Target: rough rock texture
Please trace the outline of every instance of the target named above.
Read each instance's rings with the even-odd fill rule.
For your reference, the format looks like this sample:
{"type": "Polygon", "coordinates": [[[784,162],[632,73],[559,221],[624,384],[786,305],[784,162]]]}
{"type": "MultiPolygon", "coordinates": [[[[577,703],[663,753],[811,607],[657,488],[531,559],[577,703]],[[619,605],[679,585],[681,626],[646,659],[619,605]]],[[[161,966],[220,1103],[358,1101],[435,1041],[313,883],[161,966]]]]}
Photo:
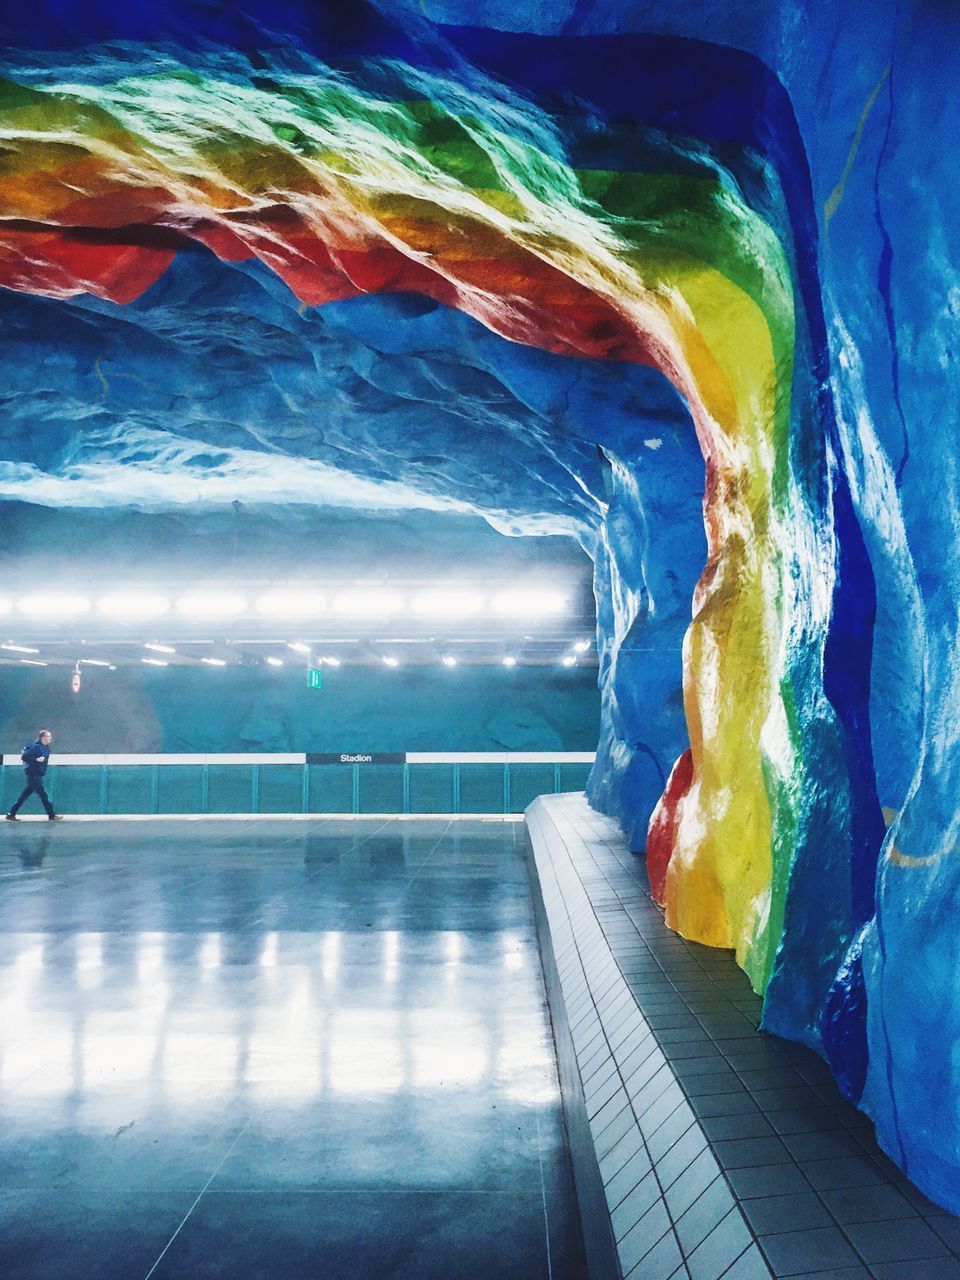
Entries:
{"type": "Polygon", "coordinates": [[[9,26],[0,199],[0,277],[13,296],[24,374],[11,397],[4,493],[29,501],[170,501],[204,473],[235,488],[254,475],[276,497],[473,509],[514,530],[576,530],[597,563],[604,716],[593,802],[619,814],[636,843],[672,763],[680,758],[650,826],[651,868],[673,926],[705,942],[732,947],[765,999],[766,1026],[820,1048],[845,1088],[876,1119],[882,1143],[931,1196],[960,1210],[960,1000],[956,985],[957,753],[958,480],[951,417],[957,394],[959,190],[951,153],[960,78],[960,13],[944,0],[882,0],[864,12],[802,0],[623,4],[623,0],[433,0],[357,5],[115,6],[87,1],[44,22],[33,7],[9,26]],[[683,630],[683,721],[678,707],[678,648],[683,630]]]}
{"type": "Polygon", "coordinates": [[[0,745],[9,752],[34,737],[38,724],[55,724],[57,749],[65,753],[287,751],[358,752],[445,751],[591,751],[597,739],[598,704],[590,670],[461,666],[455,672],[440,668],[388,670],[376,667],[325,669],[323,694],[306,689],[302,668],[233,667],[228,673],[171,668],[162,672],[140,667],[124,667],[110,674],[87,668],[82,698],[73,696],[63,667],[42,671],[0,667],[0,745]]]}

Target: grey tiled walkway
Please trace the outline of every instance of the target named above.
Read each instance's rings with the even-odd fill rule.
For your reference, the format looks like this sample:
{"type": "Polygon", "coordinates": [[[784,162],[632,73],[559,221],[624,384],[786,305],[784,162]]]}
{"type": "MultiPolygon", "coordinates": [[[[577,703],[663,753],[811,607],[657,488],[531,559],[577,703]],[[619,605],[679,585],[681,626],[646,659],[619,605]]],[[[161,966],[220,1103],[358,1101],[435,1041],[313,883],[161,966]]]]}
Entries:
{"type": "Polygon", "coordinates": [[[960,1276],[960,1220],[930,1204],[878,1149],[870,1122],[841,1098],[824,1064],[809,1050],[757,1032],[761,1004],[729,954],[689,943],[667,929],[646,891],[641,861],[627,851],[615,822],[591,811],[581,795],[540,798],[528,816],[595,1149],[621,1264],[630,1280],[747,1280],[771,1275],[823,1280],[955,1280],[960,1276]]]}
{"type": "Polygon", "coordinates": [[[582,1280],[583,1264],[527,878],[513,823],[413,821],[0,824],[0,1275],[5,1280],[250,1280],[582,1280]]]}

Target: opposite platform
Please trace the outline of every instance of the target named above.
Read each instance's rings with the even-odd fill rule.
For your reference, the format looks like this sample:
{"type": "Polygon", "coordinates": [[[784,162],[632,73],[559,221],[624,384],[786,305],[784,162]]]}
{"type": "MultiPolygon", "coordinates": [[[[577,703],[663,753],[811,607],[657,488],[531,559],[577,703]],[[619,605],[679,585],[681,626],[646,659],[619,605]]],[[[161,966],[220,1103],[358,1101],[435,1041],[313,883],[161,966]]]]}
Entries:
{"type": "Polygon", "coordinates": [[[959,1280],[960,1220],[927,1201],[877,1148],[870,1121],[841,1098],[824,1063],[808,1049],[758,1032],[761,1004],[729,953],[688,942],[667,929],[647,890],[642,861],[627,850],[616,822],[591,810],[582,794],[540,797],[526,812],[534,896],[590,1271],[597,1280],[751,1280],[773,1276],[816,1280],[959,1280]]]}

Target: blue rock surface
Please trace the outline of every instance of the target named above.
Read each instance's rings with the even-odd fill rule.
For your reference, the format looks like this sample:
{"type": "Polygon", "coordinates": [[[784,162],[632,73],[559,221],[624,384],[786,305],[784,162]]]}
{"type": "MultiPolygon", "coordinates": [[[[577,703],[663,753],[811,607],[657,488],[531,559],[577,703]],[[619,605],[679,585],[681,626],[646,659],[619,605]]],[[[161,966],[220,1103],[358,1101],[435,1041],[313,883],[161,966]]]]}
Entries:
{"type": "MultiPolygon", "coordinates": [[[[800,335],[794,393],[824,408],[822,434],[799,435],[790,478],[814,477],[798,511],[818,535],[793,562],[829,637],[781,664],[799,684],[807,793],[794,798],[809,839],[784,876],[785,911],[768,990],[767,1027],[812,1042],[830,1061],[842,1086],[875,1120],[883,1147],[931,1197],[960,1211],[960,994],[957,941],[960,734],[957,639],[960,610],[960,490],[954,420],[960,396],[960,189],[954,155],[960,104],[960,10],[945,0],[881,0],[863,12],[798,0],[683,4],[516,0],[389,0],[322,13],[297,4],[217,12],[188,6],[51,5],[46,27],[35,11],[6,16],[9,74],[47,85],[87,47],[86,77],[107,80],[161,37],[189,63],[234,75],[233,53],[290,31],[292,68],[323,40],[386,52],[425,77],[422,50],[442,41],[452,67],[472,40],[486,77],[504,49],[498,31],[548,39],[659,37],[706,65],[738,51],[766,73],[729,91],[712,137],[698,131],[706,79],[676,73],[675,134],[635,149],[615,110],[644,91],[611,73],[606,105],[571,88],[564,106],[571,158],[626,170],[628,156],[701,173],[712,166],[736,194],[794,236],[785,250],[810,332],[800,335]],[[877,799],[890,825],[881,850],[877,799]],[[440,28],[488,28],[490,39],[440,28]]],[[[409,289],[304,307],[262,263],[224,263],[197,245],[180,252],[148,292],[124,306],[85,294],[59,300],[0,294],[9,361],[0,492],[9,503],[94,508],[176,509],[183,528],[207,499],[329,505],[341,511],[482,517],[504,533],[575,536],[595,561],[603,718],[590,799],[620,817],[634,847],[644,848],[649,815],[689,737],[681,693],[681,648],[705,554],[701,449],[682,399],[659,374],[638,364],[563,356],[508,340],[462,312],[409,289]]],[[[477,104],[478,114],[506,111],[513,88],[477,104]]],[[[23,520],[23,507],[6,507],[0,521],[23,520]]],[[[531,79],[548,74],[547,58],[529,66],[531,79]]]]}

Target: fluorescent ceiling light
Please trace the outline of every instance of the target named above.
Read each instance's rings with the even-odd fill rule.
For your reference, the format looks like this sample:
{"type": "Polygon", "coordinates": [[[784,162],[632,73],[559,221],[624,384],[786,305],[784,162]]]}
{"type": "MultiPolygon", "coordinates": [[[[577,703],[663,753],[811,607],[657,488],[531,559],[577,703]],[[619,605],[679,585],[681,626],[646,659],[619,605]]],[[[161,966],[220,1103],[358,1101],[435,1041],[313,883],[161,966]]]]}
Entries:
{"type": "Polygon", "coordinates": [[[397,592],[386,590],[356,590],[339,594],[333,601],[333,608],[338,614],[367,617],[386,617],[401,611],[404,606],[404,597],[397,592]]]}
{"type": "Polygon", "coordinates": [[[508,655],[503,658],[502,661],[503,665],[507,667],[513,667],[517,665],[517,660],[515,657],[508,655]]]}
{"type": "Polygon", "coordinates": [[[562,665],[569,668],[575,665],[577,659],[572,655],[565,655],[562,659],[562,665]]]}
{"type": "Polygon", "coordinates": [[[203,657],[199,660],[204,664],[211,665],[218,667],[225,667],[227,664],[225,660],[209,657],[203,657]]]}
{"type": "Polygon", "coordinates": [[[296,652],[304,654],[310,654],[310,647],[302,642],[288,642],[288,648],[296,652]]]}
{"type": "Polygon", "coordinates": [[[579,640],[574,646],[577,653],[586,653],[591,647],[591,641],[587,640],[579,640]]]}
{"type": "Polygon", "coordinates": [[[151,651],[169,654],[175,654],[176,650],[173,647],[157,643],[145,643],[144,648],[151,651]]]}
{"type": "Polygon", "coordinates": [[[141,658],[141,662],[147,665],[151,665],[159,667],[165,667],[169,665],[168,661],[149,658],[141,658]]]}
{"type": "Polygon", "coordinates": [[[48,663],[44,661],[39,661],[28,659],[19,659],[20,663],[24,665],[30,665],[40,667],[44,667],[48,666],[48,663]]]}
{"type": "Polygon", "coordinates": [[[394,668],[399,667],[399,661],[396,657],[390,656],[384,656],[382,659],[383,663],[389,667],[394,668]]]}
{"type": "Polygon", "coordinates": [[[322,661],[329,666],[338,667],[342,664],[339,658],[331,656],[325,656],[322,661]]]}
{"type": "Polygon", "coordinates": [[[20,599],[17,606],[20,612],[28,616],[61,619],[77,617],[89,611],[91,606],[90,600],[82,595],[66,592],[47,592],[33,594],[20,599]]]}
{"type": "Polygon", "coordinates": [[[31,647],[19,645],[9,642],[0,644],[0,649],[12,652],[35,654],[39,652],[39,649],[31,647]]]}
{"type": "Polygon", "coordinates": [[[432,590],[417,593],[411,601],[411,610],[420,616],[443,617],[467,617],[480,612],[484,607],[484,597],[476,592],[460,590],[432,590]]]}
{"type": "Polygon", "coordinates": [[[515,590],[499,593],[491,602],[493,611],[501,615],[532,617],[555,616],[566,611],[566,598],[558,593],[537,591],[515,590]]]}
{"type": "Polygon", "coordinates": [[[247,611],[248,601],[242,594],[231,592],[193,592],[182,596],[177,602],[177,611],[184,616],[194,618],[208,620],[234,617],[247,611]]]}
{"type": "Polygon", "coordinates": [[[285,664],[282,659],[272,656],[268,656],[266,659],[267,664],[273,667],[281,667],[285,664]]]}
{"type": "Polygon", "coordinates": [[[307,618],[318,616],[325,611],[326,601],[324,596],[307,591],[286,589],[268,592],[258,598],[256,602],[257,612],[269,617],[284,617],[307,618]]]}
{"type": "Polygon", "coordinates": [[[443,665],[450,668],[457,666],[457,659],[450,655],[444,655],[442,659],[443,665]]]}
{"type": "Polygon", "coordinates": [[[111,592],[97,600],[97,609],[101,614],[113,618],[121,619],[125,618],[138,619],[159,617],[169,612],[170,604],[168,597],[155,592],[130,590],[111,592]]]}
{"type": "Polygon", "coordinates": [[[91,659],[80,659],[80,665],[90,665],[107,668],[111,667],[111,664],[107,661],[91,659]]]}

